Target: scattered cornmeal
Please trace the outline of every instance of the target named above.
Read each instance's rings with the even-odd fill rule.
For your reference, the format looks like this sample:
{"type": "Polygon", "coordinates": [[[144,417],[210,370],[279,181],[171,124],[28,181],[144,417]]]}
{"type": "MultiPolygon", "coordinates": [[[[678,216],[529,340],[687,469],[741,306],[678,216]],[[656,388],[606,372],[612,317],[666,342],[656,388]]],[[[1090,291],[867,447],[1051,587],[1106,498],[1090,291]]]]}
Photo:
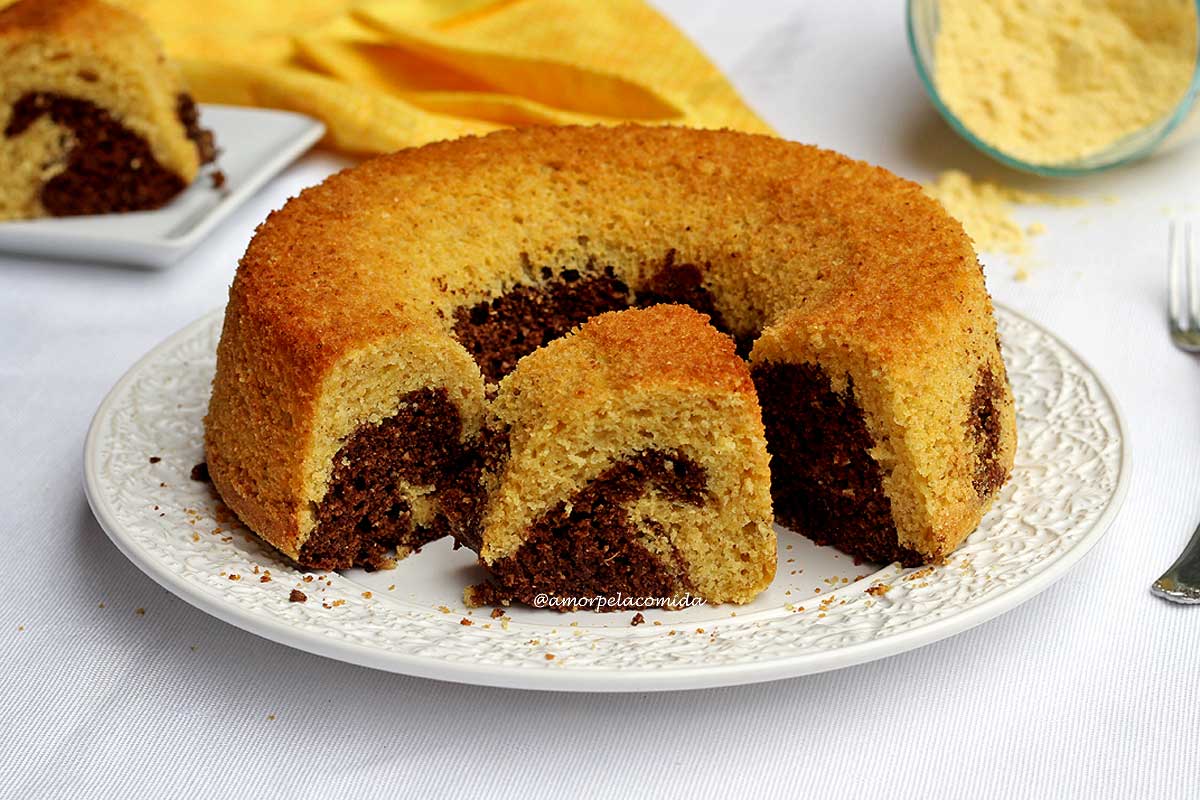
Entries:
{"type": "Polygon", "coordinates": [[[1064,164],[1091,156],[1170,114],[1186,95],[1197,57],[1197,12],[1193,0],[1062,0],[1018,3],[1011,0],[939,0],[939,31],[935,43],[935,86],[944,103],[974,135],[1000,151],[1031,164],[1048,165],[1064,164]]]}
{"type": "Polygon", "coordinates": [[[961,222],[978,250],[1024,256],[1028,251],[1028,236],[1042,233],[1045,227],[1036,222],[1027,229],[1013,219],[1011,212],[1015,205],[1079,206],[1087,202],[1081,198],[1021,190],[988,181],[976,180],[960,170],[949,170],[940,174],[935,181],[924,186],[926,193],[940,201],[949,213],[961,222]]]}

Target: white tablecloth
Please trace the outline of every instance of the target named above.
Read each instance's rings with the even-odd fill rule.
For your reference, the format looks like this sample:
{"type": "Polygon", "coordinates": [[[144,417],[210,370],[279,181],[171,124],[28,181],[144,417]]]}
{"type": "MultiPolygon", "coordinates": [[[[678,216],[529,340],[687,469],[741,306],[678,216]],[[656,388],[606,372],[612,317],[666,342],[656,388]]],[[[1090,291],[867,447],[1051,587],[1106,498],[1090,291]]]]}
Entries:
{"type": "MultiPolygon", "coordinates": [[[[81,490],[80,450],[90,416],[109,387],[146,349],[224,299],[235,265],[256,223],[291,195],[345,162],[313,153],[259,193],[184,262],[164,273],[0,256],[0,510],[5,590],[0,609],[0,795],[14,797],[123,795],[288,797],[603,794],[619,796],[1010,796],[1197,797],[1200,788],[1200,609],[1171,606],[1150,596],[1146,587],[1178,553],[1200,516],[1200,373],[1197,362],[1169,346],[1163,321],[1166,215],[1199,212],[1200,146],[1173,156],[1064,186],[1068,192],[1117,202],[1024,213],[1023,220],[1047,223],[1030,280],[1018,283],[1004,258],[986,257],[992,295],[1059,334],[1107,379],[1126,415],[1135,461],[1127,502],[1109,534],[1064,580],[1029,603],[973,631],[911,653],[839,672],[740,688],[653,695],[558,695],[453,685],[369,671],[290,650],[216,621],[156,587],[112,546],[91,516],[81,490]]],[[[717,60],[753,104],[787,137],[837,148],[921,180],[953,165],[983,175],[996,169],[950,133],[925,99],[907,53],[900,2],[809,3],[670,0],[663,7],[717,60]]]]}

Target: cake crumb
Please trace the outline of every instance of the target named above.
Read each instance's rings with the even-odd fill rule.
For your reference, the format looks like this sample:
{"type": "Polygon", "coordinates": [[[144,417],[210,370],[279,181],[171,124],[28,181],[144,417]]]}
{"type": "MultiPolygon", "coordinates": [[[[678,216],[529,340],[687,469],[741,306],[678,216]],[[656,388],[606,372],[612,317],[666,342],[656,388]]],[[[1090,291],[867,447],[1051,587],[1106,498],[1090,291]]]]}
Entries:
{"type": "Polygon", "coordinates": [[[149,464],[156,464],[161,462],[161,457],[157,456],[149,456],[149,464]]]}
{"type": "Polygon", "coordinates": [[[239,581],[242,577],[236,573],[232,573],[227,576],[229,581],[239,581]]]}
{"type": "Polygon", "coordinates": [[[362,593],[362,597],[366,599],[370,599],[373,597],[373,593],[370,591],[363,591],[362,593]]]}
{"type": "Polygon", "coordinates": [[[643,624],[645,621],[644,615],[640,612],[637,612],[631,620],[630,625],[633,626],[637,626],[643,624]]]}
{"type": "Polygon", "coordinates": [[[503,608],[497,607],[493,608],[490,615],[492,619],[497,619],[504,616],[505,612],[503,608]]]}
{"type": "Polygon", "coordinates": [[[879,597],[885,595],[892,588],[890,584],[880,583],[881,584],[876,584],[866,589],[866,593],[872,596],[879,597]]]}
{"type": "Polygon", "coordinates": [[[267,717],[268,722],[269,721],[274,721],[277,717],[273,714],[269,714],[267,717]]]}
{"type": "Polygon", "coordinates": [[[271,576],[268,574],[262,574],[259,579],[260,583],[267,583],[272,581],[271,576]]]}
{"type": "Polygon", "coordinates": [[[346,601],[343,599],[337,599],[332,602],[331,607],[339,607],[345,604],[346,601]]]}
{"type": "Polygon", "coordinates": [[[546,653],[544,656],[545,660],[550,661],[555,660],[556,656],[552,653],[546,653]]]}
{"type": "Polygon", "coordinates": [[[474,624],[473,621],[465,617],[460,619],[460,625],[465,626],[471,626],[474,624]]]}
{"type": "Polygon", "coordinates": [[[395,589],[395,584],[392,584],[387,587],[388,592],[389,591],[394,591],[395,589]]]}
{"type": "Polygon", "coordinates": [[[478,608],[486,606],[495,606],[500,605],[507,606],[511,604],[511,598],[494,585],[485,581],[477,584],[469,585],[463,590],[463,596],[464,604],[469,608],[478,608]]]}
{"type": "Polygon", "coordinates": [[[191,468],[190,475],[190,479],[199,482],[212,482],[209,473],[207,463],[202,461],[191,468]]]}
{"type": "Polygon", "coordinates": [[[139,616],[144,616],[146,612],[145,607],[139,607],[135,609],[135,614],[139,616]]]}
{"type": "Polygon", "coordinates": [[[307,596],[305,593],[297,589],[292,589],[289,594],[288,598],[290,602],[306,602],[307,596]]]}
{"type": "Polygon", "coordinates": [[[17,629],[19,633],[20,632],[23,632],[25,629],[24,625],[18,625],[17,629]]]}

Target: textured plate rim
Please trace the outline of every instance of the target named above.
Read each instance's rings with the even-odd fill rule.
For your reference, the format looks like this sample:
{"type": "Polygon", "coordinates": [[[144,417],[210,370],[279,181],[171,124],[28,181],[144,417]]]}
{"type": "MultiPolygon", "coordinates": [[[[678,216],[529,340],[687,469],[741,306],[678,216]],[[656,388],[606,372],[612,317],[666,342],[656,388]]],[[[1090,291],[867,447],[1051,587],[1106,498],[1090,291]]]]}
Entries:
{"type": "Polygon", "coordinates": [[[758,663],[754,662],[645,671],[593,668],[566,670],[537,670],[521,665],[476,665],[440,660],[435,657],[390,652],[355,643],[339,641],[251,612],[165,568],[125,532],[103,494],[97,466],[101,433],[123,391],[162,353],[211,323],[224,310],[216,308],[165,339],[134,363],[105,396],[92,419],[84,444],[84,490],[90,507],[105,534],[130,561],[163,588],[209,615],[273,642],[332,659],[389,672],[458,683],[533,690],[589,692],[635,692],[681,690],[751,684],[835,670],[897,655],[969,630],[1020,605],[1050,587],[1087,554],[1111,526],[1124,501],[1130,477],[1130,443],[1124,418],[1114,394],[1099,373],[1077,351],[1043,326],[1007,306],[996,303],[998,308],[1031,326],[1061,347],[1089,373],[1110,407],[1120,441],[1118,475],[1108,503],[1081,538],[1043,570],[981,602],[926,625],[839,648],[758,663]]]}

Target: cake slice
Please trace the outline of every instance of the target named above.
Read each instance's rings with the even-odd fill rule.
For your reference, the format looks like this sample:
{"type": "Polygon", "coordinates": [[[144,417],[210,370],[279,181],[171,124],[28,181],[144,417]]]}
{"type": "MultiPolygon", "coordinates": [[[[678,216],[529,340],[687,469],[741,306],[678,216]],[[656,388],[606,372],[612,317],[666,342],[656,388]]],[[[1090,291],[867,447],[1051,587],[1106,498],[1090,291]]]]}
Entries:
{"type": "Polygon", "coordinates": [[[776,557],[767,451],[759,406],[747,365],[736,354],[733,340],[708,324],[708,317],[680,304],[605,313],[521,360],[501,384],[491,412],[495,443],[484,476],[487,492],[480,531],[467,539],[496,584],[466,590],[469,605],[511,599],[538,606],[548,597],[555,608],[590,607],[601,597],[610,605],[618,598],[702,599],[710,603],[747,603],[766,587],[774,576],[776,557]]]}
{"type": "Polygon", "coordinates": [[[196,108],[173,64],[168,62],[155,35],[136,15],[97,0],[23,0],[0,11],[0,220],[146,210],[164,205],[194,181],[202,164],[212,160],[216,153],[212,135],[199,126],[196,108]]]}

